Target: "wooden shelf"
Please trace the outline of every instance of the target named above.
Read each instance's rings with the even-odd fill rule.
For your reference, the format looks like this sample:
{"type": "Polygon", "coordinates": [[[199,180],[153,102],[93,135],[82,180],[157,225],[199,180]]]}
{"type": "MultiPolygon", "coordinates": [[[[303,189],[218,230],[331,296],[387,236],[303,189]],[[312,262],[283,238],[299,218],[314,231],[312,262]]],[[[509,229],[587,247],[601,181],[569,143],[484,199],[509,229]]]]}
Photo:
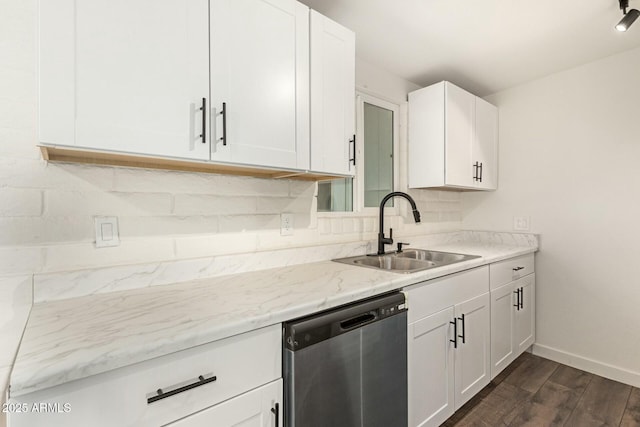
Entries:
{"type": "Polygon", "coordinates": [[[275,169],[236,164],[225,164],[206,161],[180,159],[95,150],[90,149],[49,145],[39,145],[44,159],[48,161],[131,167],[153,169],[171,170],[245,176],[274,179],[289,179],[309,181],[323,181],[346,177],[342,175],[336,175],[320,174],[306,171],[275,169]]]}

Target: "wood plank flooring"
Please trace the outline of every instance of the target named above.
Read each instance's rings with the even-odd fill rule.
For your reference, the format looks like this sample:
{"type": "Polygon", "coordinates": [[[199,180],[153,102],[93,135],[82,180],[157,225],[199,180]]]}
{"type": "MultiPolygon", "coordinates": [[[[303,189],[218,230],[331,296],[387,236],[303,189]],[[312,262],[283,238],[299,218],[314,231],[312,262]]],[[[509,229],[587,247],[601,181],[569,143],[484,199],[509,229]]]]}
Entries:
{"type": "Polygon", "coordinates": [[[443,424],[444,427],[466,427],[470,426],[485,427],[512,426],[516,427],[527,426],[537,427],[556,426],[579,427],[605,426],[640,427],[640,389],[610,380],[536,356],[524,353],[500,374],[486,387],[443,424]]]}

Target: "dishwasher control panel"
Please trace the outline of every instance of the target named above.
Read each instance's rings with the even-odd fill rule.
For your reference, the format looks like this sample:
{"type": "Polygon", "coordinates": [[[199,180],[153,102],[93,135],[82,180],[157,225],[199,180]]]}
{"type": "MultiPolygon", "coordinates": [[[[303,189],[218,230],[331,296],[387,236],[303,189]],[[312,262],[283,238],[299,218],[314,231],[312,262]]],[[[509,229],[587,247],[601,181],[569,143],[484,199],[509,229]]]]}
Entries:
{"type": "Polygon", "coordinates": [[[297,351],[330,338],[356,330],[370,324],[399,314],[406,311],[405,297],[404,293],[396,292],[347,305],[309,316],[284,323],[284,345],[287,350],[297,351]]]}

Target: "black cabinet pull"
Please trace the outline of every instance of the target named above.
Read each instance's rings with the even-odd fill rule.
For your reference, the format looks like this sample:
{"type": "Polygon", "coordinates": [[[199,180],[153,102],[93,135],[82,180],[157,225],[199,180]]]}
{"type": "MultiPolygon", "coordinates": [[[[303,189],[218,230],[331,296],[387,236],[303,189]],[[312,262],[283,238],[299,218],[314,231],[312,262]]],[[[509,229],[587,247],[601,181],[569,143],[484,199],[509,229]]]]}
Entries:
{"type": "Polygon", "coordinates": [[[226,102],[222,102],[222,109],[220,113],[218,114],[222,115],[222,137],[218,139],[221,140],[224,146],[228,145],[227,144],[227,125],[226,121],[227,115],[226,102]]]}
{"type": "Polygon", "coordinates": [[[275,403],[275,408],[271,408],[271,412],[275,415],[275,427],[279,427],[279,403],[275,403]]]}
{"type": "Polygon", "coordinates": [[[512,292],[515,293],[517,297],[517,301],[516,304],[513,304],[514,308],[515,306],[519,312],[520,308],[520,289],[518,289],[512,292]]]}
{"type": "Polygon", "coordinates": [[[356,164],[356,135],[354,134],[352,139],[349,140],[350,145],[352,142],[353,144],[353,157],[348,160],[355,166],[356,164]]]}
{"type": "Polygon", "coordinates": [[[522,287],[519,289],[520,293],[520,309],[524,309],[524,298],[523,287],[522,287]]]}
{"type": "Polygon", "coordinates": [[[519,266],[512,269],[512,270],[517,272],[518,271],[519,271],[525,268],[526,267],[519,266]]]}
{"type": "Polygon", "coordinates": [[[201,140],[201,141],[204,145],[206,142],[206,98],[202,98],[202,105],[200,109],[201,112],[202,110],[202,133],[200,134],[201,140]]]}
{"type": "Polygon", "coordinates": [[[454,325],[454,332],[453,334],[454,338],[449,340],[449,341],[454,343],[454,348],[458,349],[457,348],[457,340],[458,336],[457,329],[457,319],[452,320],[454,321],[449,321],[451,322],[449,323],[454,325]]]}
{"type": "Polygon", "coordinates": [[[465,315],[464,313],[457,319],[460,319],[462,323],[462,335],[460,335],[458,336],[462,339],[462,343],[465,344],[466,342],[466,338],[465,340],[466,335],[465,330],[465,315]]]}
{"type": "Polygon", "coordinates": [[[483,170],[483,165],[482,161],[479,165],[478,170],[479,168],[479,181],[482,182],[483,170]]]}
{"type": "Polygon", "coordinates": [[[474,175],[473,177],[474,181],[478,181],[478,162],[475,162],[474,166],[473,164],[474,170],[474,175]]]}
{"type": "Polygon", "coordinates": [[[209,378],[205,378],[204,376],[200,375],[197,381],[193,383],[171,389],[167,390],[159,389],[156,391],[156,395],[147,398],[147,405],[152,403],[175,395],[192,389],[209,383],[217,381],[217,376],[213,376],[209,378]]]}

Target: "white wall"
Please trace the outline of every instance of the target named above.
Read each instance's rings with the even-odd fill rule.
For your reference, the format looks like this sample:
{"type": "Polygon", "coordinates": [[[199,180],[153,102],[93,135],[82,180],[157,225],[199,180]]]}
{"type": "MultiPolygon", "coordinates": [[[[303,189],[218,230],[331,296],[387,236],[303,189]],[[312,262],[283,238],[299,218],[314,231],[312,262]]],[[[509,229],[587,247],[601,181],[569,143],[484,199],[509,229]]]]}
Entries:
{"type": "MultiPolygon", "coordinates": [[[[65,164],[44,163],[37,148],[37,0],[0,0],[0,181],[0,277],[124,264],[193,258],[224,254],[362,240],[375,238],[375,218],[350,214],[319,218],[315,215],[315,184],[297,181],[259,179],[218,175],[65,164]],[[96,249],[94,245],[93,215],[113,215],[119,217],[121,245],[115,248],[96,249]],[[294,236],[280,237],[278,216],[282,211],[295,213],[294,236]]],[[[405,101],[407,92],[416,86],[358,60],[357,82],[372,93],[399,102],[405,101]]],[[[424,207],[435,214],[425,217],[425,225],[409,230],[426,232],[460,225],[441,222],[460,215],[460,200],[440,205],[426,200],[438,200],[438,194],[425,194],[424,207]],[[429,227],[429,218],[433,218],[433,227],[429,227]],[[447,214],[440,218],[440,209],[447,214]]],[[[0,299],[0,312],[16,306],[10,297],[0,299]]],[[[397,232],[402,231],[403,221],[397,217],[392,222],[397,232]]],[[[12,345],[0,348],[3,354],[12,353],[12,345]]],[[[17,322],[11,322],[9,332],[15,331],[17,322]]],[[[16,283],[14,279],[0,283],[16,283]]]]}
{"type": "Polygon", "coordinates": [[[637,246],[640,241],[640,83],[640,48],[597,61],[492,95],[487,99],[498,106],[500,115],[499,188],[495,193],[468,193],[463,196],[463,226],[475,229],[511,230],[513,215],[531,216],[532,231],[541,234],[541,247],[536,259],[537,285],[537,352],[612,377],[640,386],[640,265],[637,246]]]}
{"type": "Polygon", "coordinates": [[[408,93],[421,88],[420,86],[396,76],[385,70],[377,67],[359,58],[356,58],[356,86],[359,91],[365,92],[399,105],[406,102],[408,93]]]}

